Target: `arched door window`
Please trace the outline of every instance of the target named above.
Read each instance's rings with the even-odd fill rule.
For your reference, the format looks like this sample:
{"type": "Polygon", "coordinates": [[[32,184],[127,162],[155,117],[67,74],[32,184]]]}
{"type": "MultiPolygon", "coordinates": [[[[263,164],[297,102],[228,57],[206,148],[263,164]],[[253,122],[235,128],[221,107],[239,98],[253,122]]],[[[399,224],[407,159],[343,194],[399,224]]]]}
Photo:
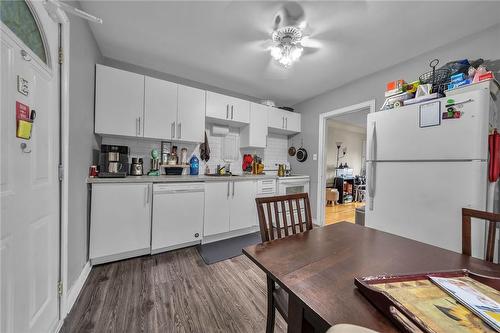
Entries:
{"type": "Polygon", "coordinates": [[[13,0],[0,0],[0,20],[27,46],[45,63],[47,64],[47,56],[41,32],[35,18],[28,5],[25,1],[13,0]]]}

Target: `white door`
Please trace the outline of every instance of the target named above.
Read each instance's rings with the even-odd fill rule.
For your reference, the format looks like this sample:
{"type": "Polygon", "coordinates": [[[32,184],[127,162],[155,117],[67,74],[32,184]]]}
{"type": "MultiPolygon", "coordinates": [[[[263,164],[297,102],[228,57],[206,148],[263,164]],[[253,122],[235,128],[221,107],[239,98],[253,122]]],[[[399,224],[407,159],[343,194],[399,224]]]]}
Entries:
{"type": "MultiPolygon", "coordinates": [[[[438,121],[442,113],[446,111],[447,98],[418,105],[412,105],[393,110],[370,113],[367,119],[367,136],[368,140],[367,153],[367,160],[474,160],[486,160],[488,155],[488,123],[489,97],[486,91],[482,90],[454,96],[455,102],[473,100],[462,105],[462,108],[456,108],[464,113],[457,119],[442,119],[437,126],[421,127],[420,111],[428,117],[436,116],[438,121]],[[433,103],[440,103],[439,107],[434,110],[428,105],[438,105],[433,103]]],[[[424,121],[423,125],[428,124],[424,121]]]]}
{"type": "Polygon", "coordinates": [[[182,246],[182,244],[190,243],[200,241],[202,237],[204,208],[204,183],[190,183],[186,184],[154,184],[153,209],[151,249],[153,254],[174,247],[182,246]]]}
{"type": "Polygon", "coordinates": [[[28,24],[33,30],[27,43],[37,39],[37,23],[45,42],[39,37],[41,53],[36,53],[36,44],[26,45],[5,25],[1,22],[1,74],[1,141],[1,180],[0,273],[0,332],[45,332],[54,331],[58,321],[58,302],[57,284],[59,277],[59,183],[58,176],[59,146],[59,103],[57,50],[58,46],[58,25],[51,20],[40,3],[29,3],[5,1],[1,6],[2,11],[10,6],[23,7],[28,15],[23,15],[25,28],[29,30],[28,24]],[[20,102],[36,112],[30,140],[16,138],[16,102],[20,102]],[[26,95],[18,92],[17,81],[25,79],[27,88],[26,95]],[[37,19],[28,20],[30,9],[37,19]],[[47,59],[45,63],[37,54],[47,59]],[[20,148],[25,143],[26,149],[20,148]]]}
{"type": "Polygon", "coordinates": [[[144,100],[144,137],[148,138],[163,139],[169,140],[174,138],[177,118],[178,85],[170,82],[150,77],[145,77],[144,100]]]}
{"type": "Polygon", "coordinates": [[[231,98],[227,96],[213,92],[207,91],[206,96],[206,116],[210,118],[228,120],[226,119],[230,119],[230,108],[231,98]]]}
{"type": "Polygon", "coordinates": [[[248,124],[250,121],[250,102],[248,101],[236,98],[231,98],[230,115],[230,119],[235,122],[248,124]]]}
{"type": "Polygon", "coordinates": [[[229,223],[229,212],[230,182],[207,182],[205,186],[205,207],[204,228],[203,235],[206,236],[227,232],[230,230],[229,223]]]}
{"type": "MultiPolygon", "coordinates": [[[[461,208],[470,208],[482,210],[486,210],[486,196],[487,162],[473,161],[466,162],[375,162],[375,169],[372,174],[372,162],[368,162],[367,171],[371,177],[368,183],[369,197],[365,212],[366,216],[366,226],[458,252],[461,252],[461,208]]],[[[472,255],[483,258],[484,222],[478,220],[473,222],[472,236],[473,242],[472,255]]]]}
{"type": "Polygon", "coordinates": [[[289,131],[290,132],[300,132],[301,130],[301,117],[300,113],[288,112],[286,114],[285,125],[285,129],[289,131]]]}
{"type": "Polygon", "coordinates": [[[144,76],[137,74],[101,65],[96,65],[95,119],[95,132],[101,134],[105,134],[142,137],[144,124],[144,76]]]}
{"type": "Polygon", "coordinates": [[[112,183],[108,184],[92,184],[92,197],[90,233],[90,256],[93,264],[122,259],[148,253],[150,248],[151,216],[151,184],[135,183],[112,183]]]}
{"type": "Polygon", "coordinates": [[[268,113],[268,127],[270,128],[283,130],[285,126],[285,121],[284,112],[276,108],[271,108],[268,113]]]}
{"type": "Polygon", "coordinates": [[[231,181],[230,206],[230,231],[255,226],[256,216],[256,205],[255,201],[256,195],[256,181],[231,181]]]}
{"type": "Polygon", "coordinates": [[[198,142],[204,142],[205,124],[205,97],[206,91],[190,87],[179,85],[178,96],[178,125],[179,133],[177,133],[177,137],[183,141],[198,142]]]}

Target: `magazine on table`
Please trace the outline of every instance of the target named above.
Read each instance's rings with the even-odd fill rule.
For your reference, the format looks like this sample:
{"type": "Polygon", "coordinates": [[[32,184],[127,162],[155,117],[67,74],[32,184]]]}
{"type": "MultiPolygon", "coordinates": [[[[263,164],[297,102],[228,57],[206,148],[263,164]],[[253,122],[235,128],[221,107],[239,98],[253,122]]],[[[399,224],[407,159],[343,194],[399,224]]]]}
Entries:
{"type": "Polygon", "coordinates": [[[429,279],[438,286],[480,318],[498,332],[500,332],[500,303],[497,302],[484,294],[462,279],[454,278],[445,278],[433,276],[429,276],[429,279]]]}

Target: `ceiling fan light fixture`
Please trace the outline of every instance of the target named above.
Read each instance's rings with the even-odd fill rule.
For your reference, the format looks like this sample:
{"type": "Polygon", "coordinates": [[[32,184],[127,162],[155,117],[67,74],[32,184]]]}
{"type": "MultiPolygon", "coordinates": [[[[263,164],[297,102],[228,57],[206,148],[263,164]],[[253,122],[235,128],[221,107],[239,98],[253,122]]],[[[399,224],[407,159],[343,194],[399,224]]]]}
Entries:
{"type": "Polygon", "coordinates": [[[288,68],[296,61],[302,56],[303,48],[300,43],[302,39],[303,35],[301,29],[291,26],[286,26],[273,31],[272,36],[272,40],[277,44],[271,47],[270,51],[272,58],[276,60],[281,65],[286,68],[288,68]]]}

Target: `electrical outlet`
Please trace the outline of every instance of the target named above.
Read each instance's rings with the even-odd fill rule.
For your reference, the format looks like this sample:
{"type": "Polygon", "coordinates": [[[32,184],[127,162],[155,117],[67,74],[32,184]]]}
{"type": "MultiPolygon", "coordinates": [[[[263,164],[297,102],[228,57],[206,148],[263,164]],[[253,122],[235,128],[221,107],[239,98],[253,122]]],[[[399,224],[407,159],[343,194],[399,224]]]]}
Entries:
{"type": "Polygon", "coordinates": [[[313,154],[313,160],[316,161],[317,159],[317,154],[313,154]]]}

